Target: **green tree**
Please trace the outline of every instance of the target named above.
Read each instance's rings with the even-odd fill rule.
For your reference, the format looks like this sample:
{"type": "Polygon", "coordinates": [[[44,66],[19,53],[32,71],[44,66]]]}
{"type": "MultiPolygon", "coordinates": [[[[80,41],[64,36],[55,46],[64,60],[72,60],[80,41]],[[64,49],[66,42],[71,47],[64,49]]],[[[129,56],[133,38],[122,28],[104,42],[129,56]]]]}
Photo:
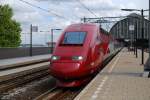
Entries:
{"type": "Polygon", "coordinates": [[[20,37],[22,36],[20,35],[21,31],[20,23],[19,23],[15,20],[12,19],[13,15],[13,11],[11,7],[8,5],[0,5],[0,47],[16,47],[20,46],[21,41],[20,37]]]}

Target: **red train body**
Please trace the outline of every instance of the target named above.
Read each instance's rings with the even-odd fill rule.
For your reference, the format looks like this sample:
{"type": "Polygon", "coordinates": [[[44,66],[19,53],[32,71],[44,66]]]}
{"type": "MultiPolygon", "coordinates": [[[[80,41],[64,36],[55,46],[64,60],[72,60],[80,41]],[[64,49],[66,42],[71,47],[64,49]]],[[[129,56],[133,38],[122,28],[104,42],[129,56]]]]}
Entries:
{"type": "Polygon", "coordinates": [[[87,82],[88,80],[90,75],[95,73],[100,69],[101,69],[100,65],[101,65],[106,55],[110,52],[109,47],[109,43],[111,39],[110,35],[106,34],[106,33],[103,29],[99,28],[99,26],[95,24],[75,24],[68,26],[64,31],[62,35],[56,45],[51,60],[50,70],[50,74],[56,78],[58,82],[58,85],[64,87],[72,87],[79,86],[87,82]]]}

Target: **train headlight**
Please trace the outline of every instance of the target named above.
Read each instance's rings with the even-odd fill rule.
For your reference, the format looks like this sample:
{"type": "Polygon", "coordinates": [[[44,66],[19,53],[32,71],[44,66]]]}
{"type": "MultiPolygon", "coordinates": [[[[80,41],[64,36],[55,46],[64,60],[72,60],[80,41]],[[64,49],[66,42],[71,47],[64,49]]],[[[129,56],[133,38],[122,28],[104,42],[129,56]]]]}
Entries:
{"type": "Polygon", "coordinates": [[[61,58],[58,56],[52,56],[51,59],[53,61],[59,60],[61,58]]]}
{"type": "Polygon", "coordinates": [[[81,56],[74,56],[73,55],[72,60],[77,60],[78,61],[83,60],[83,57],[81,56]]]}

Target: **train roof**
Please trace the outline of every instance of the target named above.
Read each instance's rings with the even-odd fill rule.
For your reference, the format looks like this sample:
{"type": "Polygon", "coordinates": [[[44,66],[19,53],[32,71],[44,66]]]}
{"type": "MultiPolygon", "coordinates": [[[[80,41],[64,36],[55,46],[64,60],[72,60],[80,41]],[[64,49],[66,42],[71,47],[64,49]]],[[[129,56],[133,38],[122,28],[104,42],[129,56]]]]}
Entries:
{"type": "Polygon", "coordinates": [[[69,25],[66,29],[66,31],[69,30],[69,31],[72,30],[83,30],[81,29],[86,30],[86,29],[90,30],[98,28],[98,25],[97,24],[89,23],[76,23],[78,24],[73,24],[69,25]]]}
{"type": "Polygon", "coordinates": [[[98,24],[90,23],[79,23],[70,25],[71,26],[98,26],[98,24]]]}
{"type": "Polygon", "coordinates": [[[69,27],[65,30],[70,30],[74,29],[72,30],[76,29],[79,30],[87,28],[89,29],[92,28],[90,29],[95,28],[93,29],[99,28],[102,33],[108,35],[109,35],[109,32],[108,32],[102,28],[101,28],[99,24],[91,23],[76,23],[78,24],[73,24],[69,25],[69,27]]]}

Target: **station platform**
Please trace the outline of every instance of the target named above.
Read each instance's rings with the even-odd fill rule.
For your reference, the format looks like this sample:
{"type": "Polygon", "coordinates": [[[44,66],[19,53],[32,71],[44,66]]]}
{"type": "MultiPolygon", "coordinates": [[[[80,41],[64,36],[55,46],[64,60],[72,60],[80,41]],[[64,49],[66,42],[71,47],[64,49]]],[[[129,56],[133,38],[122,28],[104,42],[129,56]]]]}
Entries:
{"type": "MultiPolygon", "coordinates": [[[[143,77],[143,75],[144,65],[141,65],[141,53],[139,49],[138,52],[138,57],[137,59],[133,52],[129,51],[125,48],[124,49],[123,49],[116,55],[102,71],[87,85],[75,99],[76,100],[150,100],[150,78],[147,78],[143,77]]],[[[148,53],[145,53],[145,63],[148,57],[148,53]]]]}
{"type": "Polygon", "coordinates": [[[44,61],[48,61],[50,59],[51,55],[52,54],[48,54],[44,55],[40,55],[28,57],[21,57],[17,58],[5,59],[0,60],[0,70],[7,69],[8,68],[12,68],[18,66],[19,66],[27,64],[35,63],[44,61]]]}

